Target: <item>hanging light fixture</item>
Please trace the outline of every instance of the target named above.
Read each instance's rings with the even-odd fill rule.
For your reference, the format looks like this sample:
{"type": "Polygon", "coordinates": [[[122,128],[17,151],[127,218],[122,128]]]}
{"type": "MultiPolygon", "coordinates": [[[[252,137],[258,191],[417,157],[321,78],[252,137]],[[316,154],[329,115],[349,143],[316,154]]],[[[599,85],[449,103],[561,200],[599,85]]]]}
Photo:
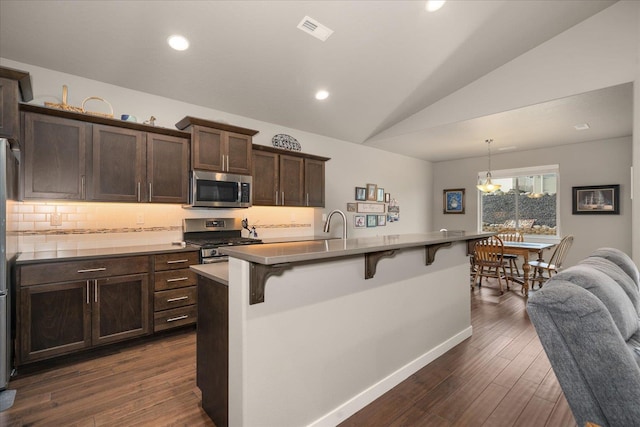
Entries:
{"type": "Polygon", "coordinates": [[[488,169],[485,180],[484,184],[479,183],[477,186],[478,190],[487,193],[491,193],[501,188],[501,185],[492,183],[491,176],[491,156],[490,145],[493,140],[491,139],[484,140],[486,141],[488,148],[488,169]]]}

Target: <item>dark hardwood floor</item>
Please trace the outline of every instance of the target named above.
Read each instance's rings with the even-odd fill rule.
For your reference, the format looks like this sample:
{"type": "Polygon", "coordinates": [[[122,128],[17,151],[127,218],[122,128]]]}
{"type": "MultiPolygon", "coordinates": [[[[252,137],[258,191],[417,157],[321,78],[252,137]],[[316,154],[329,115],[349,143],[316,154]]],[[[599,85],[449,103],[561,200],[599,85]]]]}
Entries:
{"type": "MultiPolygon", "coordinates": [[[[362,426],[538,426],[560,427],[576,425],[544,352],[526,313],[524,300],[519,294],[519,286],[501,296],[497,294],[497,285],[490,282],[472,293],[473,336],[412,376],[341,424],[341,427],[362,426]]],[[[121,348],[108,350],[21,372],[8,386],[18,392],[13,407],[0,413],[0,426],[214,426],[200,406],[200,393],[195,384],[195,331],[189,330],[121,348]]]]}

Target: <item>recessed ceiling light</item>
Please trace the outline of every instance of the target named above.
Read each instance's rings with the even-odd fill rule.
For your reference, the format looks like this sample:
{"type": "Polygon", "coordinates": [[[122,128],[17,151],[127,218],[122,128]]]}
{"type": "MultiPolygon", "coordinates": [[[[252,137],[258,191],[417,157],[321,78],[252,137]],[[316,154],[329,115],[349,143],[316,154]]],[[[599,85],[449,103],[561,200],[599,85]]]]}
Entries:
{"type": "Polygon", "coordinates": [[[581,131],[582,130],[586,130],[590,128],[590,126],[586,123],[582,123],[584,124],[578,124],[574,125],[575,130],[581,131]]]}
{"type": "Polygon", "coordinates": [[[325,90],[318,90],[320,91],[316,92],[315,97],[318,100],[323,100],[328,98],[329,96],[329,92],[325,90]]]}
{"type": "Polygon", "coordinates": [[[427,0],[425,7],[427,11],[432,12],[439,10],[444,4],[447,0],[427,0]]]}
{"type": "Polygon", "coordinates": [[[180,35],[171,35],[167,40],[168,44],[174,49],[179,51],[183,51],[189,48],[189,41],[184,37],[180,35]]]}

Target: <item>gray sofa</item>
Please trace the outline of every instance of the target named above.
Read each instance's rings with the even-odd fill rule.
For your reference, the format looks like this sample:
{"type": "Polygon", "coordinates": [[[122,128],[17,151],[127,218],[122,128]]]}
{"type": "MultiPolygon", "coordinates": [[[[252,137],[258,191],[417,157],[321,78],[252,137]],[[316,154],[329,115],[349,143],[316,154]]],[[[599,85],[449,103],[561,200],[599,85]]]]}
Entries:
{"type": "Polygon", "coordinates": [[[640,426],[640,294],[638,269],[629,257],[621,251],[611,248],[601,248],[579,263],[553,276],[541,289],[529,296],[527,310],[578,425],[583,427],[587,421],[603,426],[640,426]]]}

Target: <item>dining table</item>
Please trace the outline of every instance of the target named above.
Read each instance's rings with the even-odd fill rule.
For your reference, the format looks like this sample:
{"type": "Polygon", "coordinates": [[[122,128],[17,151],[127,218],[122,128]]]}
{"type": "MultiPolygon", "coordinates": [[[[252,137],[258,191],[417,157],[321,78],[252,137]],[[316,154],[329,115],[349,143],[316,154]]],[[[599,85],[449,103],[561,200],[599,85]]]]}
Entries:
{"type": "Polygon", "coordinates": [[[518,278],[512,278],[512,280],[522,283],[522,294],[527,296],[530,284],[529,276],[530,271],[529,258],[530,254],[537,254],[537,261],[543,261],[543,251],[557,245],[553,243],[525,242],[505,241],[503,243],[505,254],[511,254],[521,256],[523,257],[523,274],[522,279],[518,278]]]}

